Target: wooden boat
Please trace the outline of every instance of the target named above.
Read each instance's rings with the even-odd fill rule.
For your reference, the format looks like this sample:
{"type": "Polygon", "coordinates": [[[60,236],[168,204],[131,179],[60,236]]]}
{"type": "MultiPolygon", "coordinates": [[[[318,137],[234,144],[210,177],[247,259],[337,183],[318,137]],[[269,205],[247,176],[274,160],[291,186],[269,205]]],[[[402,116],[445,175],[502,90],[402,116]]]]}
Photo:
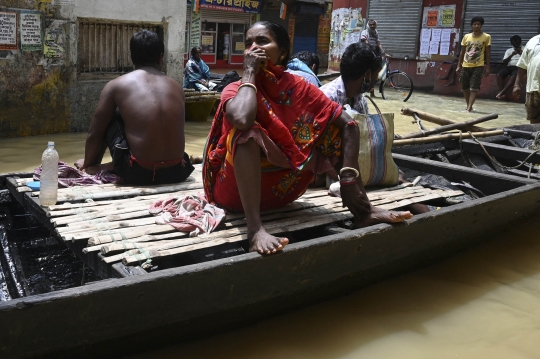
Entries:
{"type": "MultiPolygon", "coordinates": [[[[98,252],[82,253],[89,239],[72,240],[60,239],[105,279],[78,287],[0,302],[0,357],[5,358],[50,356],[55,358],[116,357],[132,352],[192,339],[254,323],[264,318],[350,292],[381,279],[417,268],[469,247],[509,226],[540,208],[540,181],[397,154],[394,159],[402,169],[446,176],[466,181],[483,192],[486,197],[461,202],[448,200],[445,192],[430,194],[407,184],[388,189],[375,189],[367,194],[373,202],[398,207],[411,202],[436,201],[439,209],[416,216],[405,223],[397,225],[382,224],[349,231],[342,223],[352,217],[337,202],[324,195],[326,191],[310,190],[298,201],[281,210],[265,214],[265,225],[276,233],[286,233],[292,241],[280,254],[265,256],[247,252],[239,217],[228,218],[225,226],[212,240],[212,246],[201,247],[191,244],[193,250],[161,258],[155,258],[158,268],[143,269],[140,265],[127,265],[121,262],[110,265],[103,265],[104,256],[98,252]]],[[[94,197],[94,203],[162,195],[167,191],[198,190],[200,183],[193,181],[166,190],[158,186],[135,189],[128,187],[108,186],[98,190],[60,190],[61,201],[71,200],[71,211],[83,208],[85,198],[94,197]]],[[[25,176],[2,175],[0,180],[9,190],[10,195],[50,229],[62,233],[51,221],[52,212],[61,208],[42,209],[34,193],[22,191],[25,176]]],[[[91,221],[80,212],[83,221],[91,221]]]]}
{"type": "Polygon", "coordinates": [[[208,92],[199,92],[192,90],[188,89],[184,89],[185,93],[185,115],[186,121],[191,121],[202,122],[207,121],[211,113],[214,108],[216,103],[220,98],[220,93],[212,91],[208,92]]]}
{"type": "Polygon", "coordinates": [[[497,133],[488,137],[460,139],[458,134],[453,135],[454,139],[445,139],[434,142],[393,147],[393,153],[403,154],[470,167],[514,175],[526,178],[540,179],[540,172],[538,166],[540,162],[540,124],[532,124],[528,125],[517,125],[498,129],[491,129],[485,133],[497,133]]]}

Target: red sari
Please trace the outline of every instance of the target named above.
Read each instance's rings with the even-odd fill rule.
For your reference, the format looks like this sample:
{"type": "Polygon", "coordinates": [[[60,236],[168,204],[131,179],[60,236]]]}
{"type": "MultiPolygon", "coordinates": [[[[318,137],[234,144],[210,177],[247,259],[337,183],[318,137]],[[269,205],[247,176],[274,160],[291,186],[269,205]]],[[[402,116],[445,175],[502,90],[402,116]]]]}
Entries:
{"type": "Polygon", "coordinates": [[[227,101],[235,97],[241,82],[236,82],[227,86],[222,93],[220,105],[216,113],[204,152],[203,179],[205,194],[210,202],[230,211],[243,211],[233,167],[240,164],[234,162],[236,146],[253,138],[261,148],[261,211],[281,207],[295,200],[303,194],[314,177],[315,173],[323,173],[334,165],[341,154],[341,143],[340,130],[331,123],[341,114],[341,106],[331,101],[317,88],[298,76],[285,72],[283,67],[269,64],[266,69],[261,69],[256,77],[257,97],[257,109],[256,122],[249,130],[241,131],[237,129],[226,119],[225,108],[227,101]]]}

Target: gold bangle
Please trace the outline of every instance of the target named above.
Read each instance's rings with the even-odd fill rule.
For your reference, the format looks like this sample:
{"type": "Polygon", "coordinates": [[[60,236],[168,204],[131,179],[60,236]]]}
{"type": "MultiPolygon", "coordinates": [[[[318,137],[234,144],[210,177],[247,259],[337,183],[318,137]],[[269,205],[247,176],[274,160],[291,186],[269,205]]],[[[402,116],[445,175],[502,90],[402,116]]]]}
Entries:
{"type": "Polygon", "coordinates": [[[343,167],[339,172],[339,179],[341,176],[343,171],[346,170],[350,170],[354,172],[356,176],[354,177],[357,178],[358,178],[360,174],[359,171],[354,168],[350,167],[343,167]]]}
{"type": "Polygon", "coordinates": [[[255,93],[257,93],[257,89],[255,85],[253,83],[245,82],[247,83],[242,83],[238,88],[238,90],[243,87],[246,86],[253,88],[255,91],[255,93]]]}

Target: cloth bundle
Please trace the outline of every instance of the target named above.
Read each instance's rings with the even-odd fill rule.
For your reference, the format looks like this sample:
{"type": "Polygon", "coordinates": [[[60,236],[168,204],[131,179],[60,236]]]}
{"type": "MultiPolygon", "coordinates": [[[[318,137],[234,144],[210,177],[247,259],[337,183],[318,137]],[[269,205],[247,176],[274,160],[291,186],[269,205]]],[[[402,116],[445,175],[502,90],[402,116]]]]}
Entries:
{"type": "MultiPolygon", "coordinates": [[[[59,161],[58,166],[58,179],[59,187],[62,188],[78,186],[87,186],[111,183],[121,183],[123,179],[105,170],[101,171],[95,175],[90,175],[75,168],[70,166],[66,162],[59,161]]],[[[33,180],[39,181],[42,173],[42,167],[40,166],[34,170],[33,180]]]]}
{"type": "Polygon", "coordinates": [[[157,201],[152,204],[149,210],[151,214],[156,216],[155,220],[156,224],[169,224],[179,231],[184,232],[189,232],[190,237],[198,236],[201,232],[205,233],[209,233],[214,230],[225,216],[224,210],[216,206],[209,204],[204,195],[200,193],[196,195],[190,195],[182,197],[173,197],[157,201]]]}

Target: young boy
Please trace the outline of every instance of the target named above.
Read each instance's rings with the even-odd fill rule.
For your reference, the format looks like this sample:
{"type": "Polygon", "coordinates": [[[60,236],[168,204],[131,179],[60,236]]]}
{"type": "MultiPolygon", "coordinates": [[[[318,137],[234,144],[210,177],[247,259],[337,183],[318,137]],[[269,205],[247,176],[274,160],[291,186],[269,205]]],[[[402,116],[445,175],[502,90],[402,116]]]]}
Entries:
{"type": "Polygon", "coordinates": [[[467,106],[465,111],[469,112],[473,112],[473,105],[480,87],[482,76],[488,76],[490,72],[490,60],[491,36],[481,30],[485,20],[481,17],[473,17],[471,20],[472,33],[466,34],[463,38],[461,45],[460,59],[457,67],[456,72],[460,79],[467,106]]]}

